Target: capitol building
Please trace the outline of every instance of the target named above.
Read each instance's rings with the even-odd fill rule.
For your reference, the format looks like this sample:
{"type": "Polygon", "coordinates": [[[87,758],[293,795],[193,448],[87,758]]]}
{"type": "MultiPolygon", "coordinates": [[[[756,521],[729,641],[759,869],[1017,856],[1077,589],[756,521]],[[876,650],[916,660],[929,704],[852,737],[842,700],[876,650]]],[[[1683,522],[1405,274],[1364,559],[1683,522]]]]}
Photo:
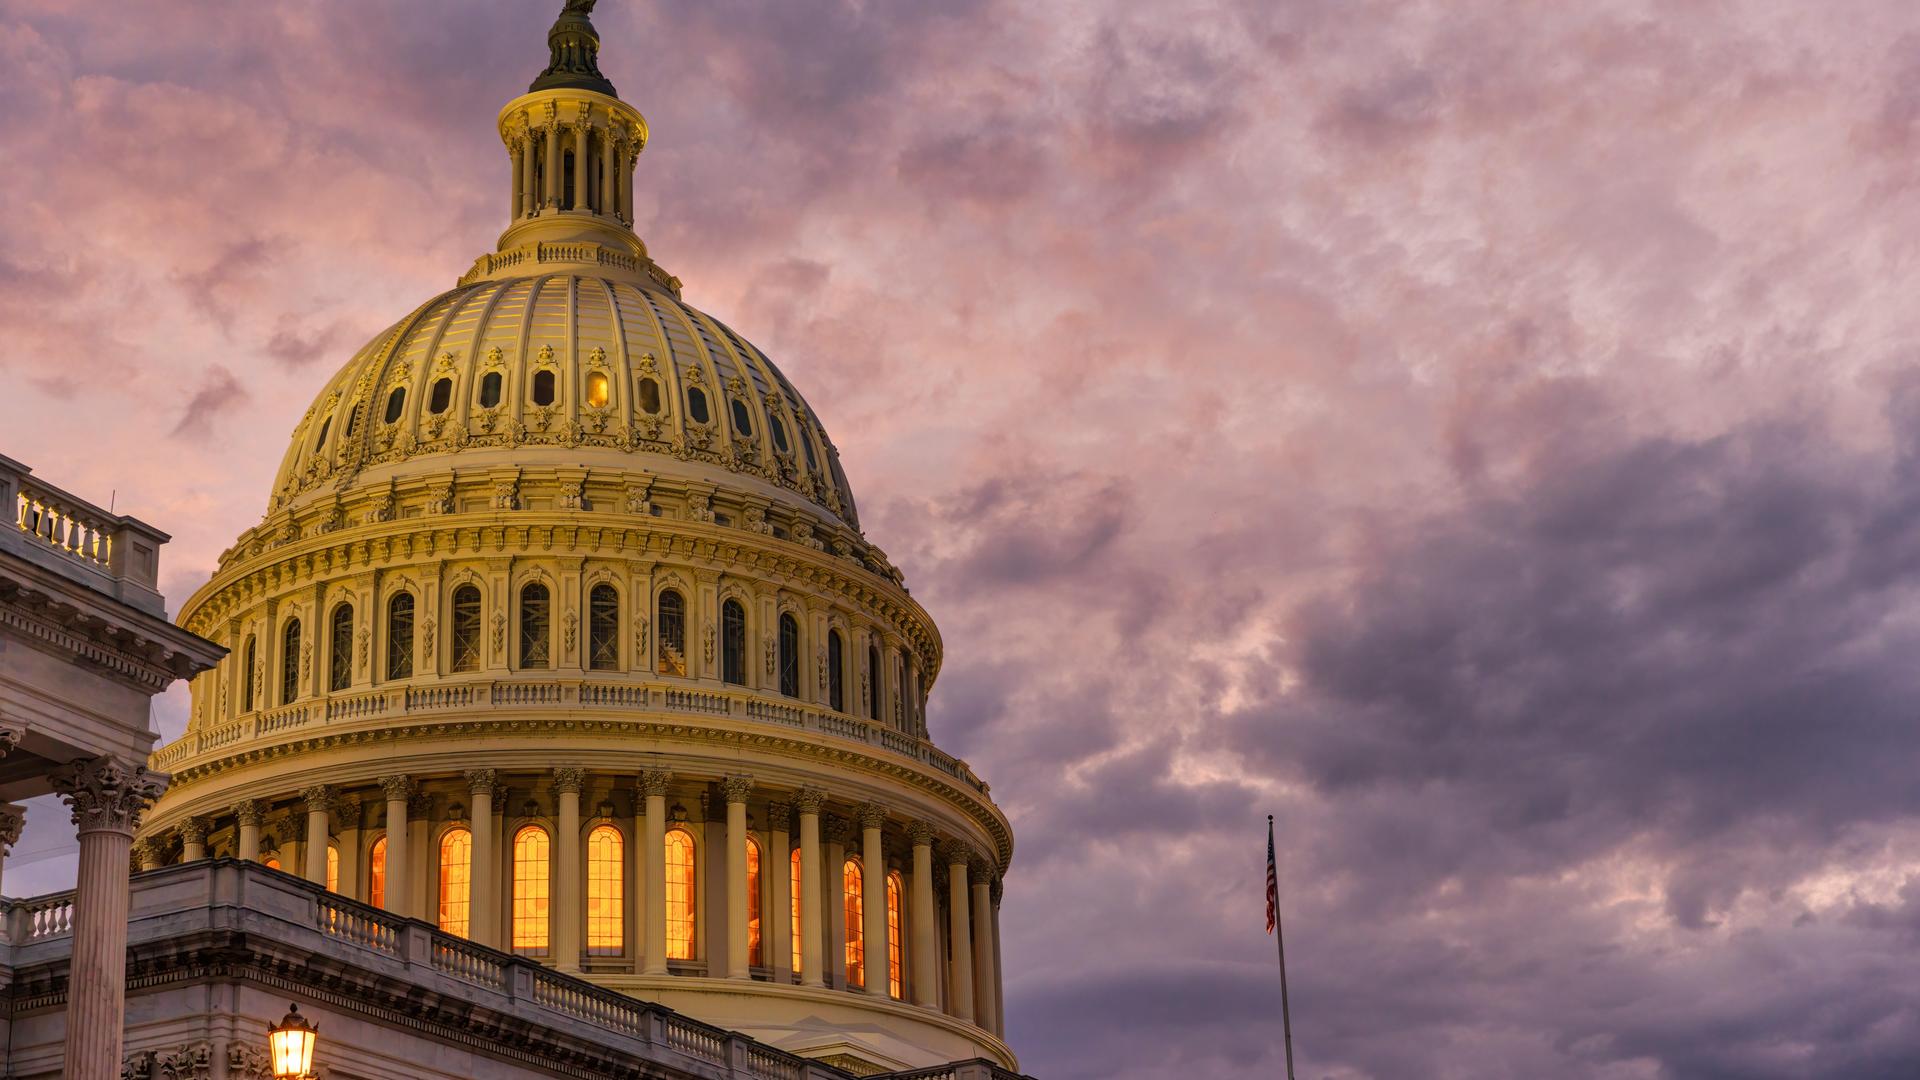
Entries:
{"type": "MultiPolygon", "coordinates": [[[[549,67],[499,111],[506,231],[446,291],[417,304],[343,362],[294,422],[261,519],[222,553],[214,576],[180,605],[177,626],[212,646],[192,679],[188,729],[147,759],[165,789],[129,829],[133,868],[123,1070],[131,1077],[266,1075],[242,1048],[292,1000],[320,1020],[320,1060],[330,1078],[490,1076],[1007,1077],[1019,1066],[1005,1039],[999,911],[1013,835],[986,782],[930,739],[925,702],[943,664],[940,633],[885,553],[862,532],[854,490],[821,418],[769,357],[729,325],[691,305],[634,230],[635,165],[650,136],[645,119],[599,71],[590,2],[572,1],[549,33],[549,67]]],[[[16,995],[40,925],[30,914],[9,939],[16,995]]],[[[8,1076],[58,1075],[53,1005],[48,1006],[40,1073],[17,1061],[8,1076]]],[[[36,1028],[14,1016],[16,1056],[36,1028]]]]}

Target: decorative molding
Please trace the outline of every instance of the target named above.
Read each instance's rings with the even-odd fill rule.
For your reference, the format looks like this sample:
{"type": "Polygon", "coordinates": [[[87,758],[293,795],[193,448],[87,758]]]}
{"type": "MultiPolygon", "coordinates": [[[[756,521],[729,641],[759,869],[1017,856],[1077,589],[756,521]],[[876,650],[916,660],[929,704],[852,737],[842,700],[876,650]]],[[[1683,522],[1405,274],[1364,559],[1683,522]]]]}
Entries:
{"type": "Polygon", "coordinates": [[[319,812],[330,812],[338,795],[337,789],[322,784],[309,786],[301,790],[300,794],[308,813],[319,812]]]}
{"type": "Polygon", "coordinates": [[[637,791],[644,798],[666,795],[671,781],[671,772],[655,768],[642,771],[638,776],[637,791]]]}
{"type": "Polygon", "coordinates": [[[907,835],[913,846],[931,846],[935,839],[935,832],[932,826],[924,821],[916,820],[909,823],[906,829],[907,835]]]}
{"type": "Polygon", "coordinates": [[[409,776],[403,774],[382,776],[376,781],[384,790],[388,802],[407,800],[412,796],[416,789],[415,781],[409,776]]]}
{"type": "Polygon", "coordinates": [[[102,756],[72,762],[49,773],[50,784],[72,807],[74,823],[80,833],[101,830],[132,834],[146,810],[166,788],[166,777],[110,756],[102,756]]]}

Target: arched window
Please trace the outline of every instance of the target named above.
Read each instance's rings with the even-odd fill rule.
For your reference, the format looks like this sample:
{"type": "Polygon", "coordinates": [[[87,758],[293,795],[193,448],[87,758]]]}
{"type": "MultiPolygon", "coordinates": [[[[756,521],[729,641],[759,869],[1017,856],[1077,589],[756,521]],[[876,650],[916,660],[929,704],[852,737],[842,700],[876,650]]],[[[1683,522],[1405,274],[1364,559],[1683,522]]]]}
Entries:
{"type": "Polygon", "coordinates": [[[898,871],[892,871],[887,874],[886,883],[889,994],[896,999],[902,998],[903,976],[903,953],[902,912],[904,895],[903,880],[898,871]]]}
{"type": "Polygon", "coordinates": [[[868,648],[868,661],[866,675],[867,693],[870,719],[877,721],[881,720],[880,679],[880,660],[878,650],[870,644],[868,648]]]}
{"type": "Polygon", "coordinates": [[[502,389],[502,375],[498,372],[491,372],[482,377],[480,386],[479,405],[483,408],[492,408],[498,405],[501,397],[502,389]]]}
{"type": "Polygon", "coordinates": [[[283,869],[282,864],[277,854],[268,854],[261,865],[277,871],[283,869]]]}
{"type": "Polygon", "coordinates": [[[698,387],[691,387],[687,389],[688,407],[688,416],[696,423],[705,424],[709,422],[710,418],[706,396],[703,390],[698,387]]]}
{"type": "Polygon", "coordinates": [[[415,604],[413,594],[403,591],[393,595],[389,602],[387,634],[387,678],[402,679],[411,677],[413,673],[414,641],[414,618],[415,604]]]}
{"type": "Polygon", "coordinates": [[[779,624],[779,689],[782,694],[796,698],[799,694],[799,631],[797,622],[792,615],[782,613],[779,624]]]}
{"type": "Polygon", "coordinates": [[[658,384],[653,378],[641,377],[637,385],[637,394],[640,407],[642,411],[650,415],[658,415],[661,409],[661,398],[658,384]]]}
{"type": "Polygon", "coordinates": [[[532,380],[532,401],[537,406],[545,406],[552,405],[555,399],[555,373],[549,370],[541,370],[534,374],[532,380]]]}
{"type": "Polygon", "coordinates": [[[256,690],[255,683],[256,639],[250,634],[245,642],[242,661],[243,665],[242,681],[243,685],[242,702],[242,712],[253,712],[256,690]]]}
{"type": "Polygon", "coordinates": [[[520,614],[520,667],[527,669],[544,669],[550,665],[550,603],[548,590],[543,584],[536,582],[525,585],[521,591],[520,614]]]}
{"type": "Polygon", "coordinates": [[[804,454],[809,472],[818,472],[818,466],[815,449],[810,435],[803,425],[799,434],[799,438],[804,454]]]}
{"type": "Polygon", "coordinates": [[[785,426],[778,415],[771,415],[769,418],[770,430],[776,450],[782,454],[789,454],[791,450],[785,426]]]}
{"type": "Polygon", "coordinates": [[[480,666],[481,618],[481,593],[477,587],[469,584],[457,587],[452,594],[452,620],[451,669],[456,672],[477,671],[480,666]]]}
{"type": "Polygon", "coordinates": [[[735,428],[735,434],[743,438],[752,436],[752,426],[749,409],[746,403],[738,398],[730,398],[732,420],[735,428]]]}
{"type": "Polygon", "coordinates": [[[801,974],[803,957],[801,920],[802,886],[802,854],[800,848],[793,848],[790,853],[790,936],[793,970],[795,974],[801,974]]]}
{"type": "Polygon", "coordinates": [[[585,405],[595,408],[604,408],[609,404],[610,398],[609,380],[605,373],[596,371],[588,373],[585,382],[585,405]]]}
{"type": "Polygon", "coordinates": [[[749,966],[754,967],[763,966],[761,890],[762,884],[762,858],[760,846],[755,838],[748,836],[746,847],[747,870],[746,875],[749,966]]]}
{"type": "Polygon", "coordinates": [[[677,591],[669,589],[659,593],[657,608],[658,669],[660,673],[684,677],[687,671],[684,651],[685,645],[685,602],[677,591]]]}
{"type": "Polygon", "coordinates": [[[591,589],[589,601],[589,664],[593,670],[616,670],[619,666],[619,606],[618,593],[611,584],[601,583],[591,589]]]}
{"type": "Polygon", "coordinates": [[[619,829],[609,824],[600,824],[589,833],[587,841],[588,876],[587,887],[587,949],[590,956],[617,956],[622,952],[624,931],[624,841],[619,829]]]}
{"type": "Polygon", "coordinates": [[[864,908],[862,867],[858,859],[849,857],[843,864],[845,939],[845,965],[847,984],[854,987],[865,987],[864,908]]]}
{"type": "Polygon", "coordinates": [[[331,422],[331,415],[324,418],[314,445],[314,451],[318,452],[324,447],[331,422]]]}
{"type": "Polygon", "coordinates": [[[372,844],[369,855],[369,903],[376,907],[384,907],[386,899],[387,845],[387,837],[383,834],[372,844]]]}
{"type": "Polygon", "coordinates": [[[348,688],[351,681],[353,618],[352,605],[343,603],[334,608],[331,618],[331,628],[329,638],[329,691],[340,691],[348,688]]]}
{"type": "Polygon", "coordinates": [[[746,680],[746,618],[743,606],[735,599],[728,599],[722,605],[722,642],[723,678],[728,683],[744,685],[746,680]]]}
{"type": "Polygon", "coordinates": [[[389,424],[395,423],[400,419],[404,407],[405,391],[404,387],[395,387],[391,392],[388,398],[384,415],[385,422],[389,424]]]}
{"type": "Polygon", "coordinates": [[[471,835],[466,828],[452,828],[441,837],[439,855],[439,890],[438,923],[441,930],[464,938],[470,935],[471,835]]]}
{"type": "Polygon", "coordinates": [[[512,943],[515,951],[543,955],[548,951],[550,944],[550,838],[545,829],[537,825],[526,825],[516,832],[513,843],[512,943]]]}
{"type": "Polygon", "coordinates": [[[329,843],[327,848],[325,876],[327,890],[333,892],[339,892],[339,852],[336,845],[329,843]]]}
{"type": "Polygon", "coordinates": [[[691,833],[684,829],[677,828],[667,832],[665,839],[665,872],[667,957],[671,960],[693,960],[696,935],[696,900],[695,844],[691,833]]]}
{"type": "Polygon", "coordinates": [[[290,619],[285,628],[283,639],[281,696],[283,705],[293,702],[298,697],[299,687],[301,636],[300,620],[290,619]]]}
{"type": "Polygon", "coordinates": [[[434,382],[430,391],[429,412],[437,415],[446,412],[450,406],[451,400],[452,382],[451,378],[443,377],[434,382]]]}
{"type": "Polygon", "coordinates": [[[829,630],[828,641],[828,686],[829,706],[835,711],[845,711],[843,675],[843,647],[841,635],[837,629],[829,630]]]}

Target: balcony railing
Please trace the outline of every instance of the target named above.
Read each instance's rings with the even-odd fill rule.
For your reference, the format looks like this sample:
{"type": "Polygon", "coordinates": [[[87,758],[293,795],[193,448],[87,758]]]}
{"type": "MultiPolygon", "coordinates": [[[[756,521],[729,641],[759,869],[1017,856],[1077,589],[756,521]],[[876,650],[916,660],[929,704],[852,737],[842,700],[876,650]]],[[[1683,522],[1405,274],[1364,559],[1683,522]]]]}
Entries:
{"type": "Polygon", "coordinates": [[[123,602],[155,615],[164,615],[164,605],[157,591],[159,549],[169,537],[130,516],[116,515],[31,476],[29,467],[0,455],[0,504],[10,519],[10,527],[0,530],[0,548],[9,549],[123,602]]]}

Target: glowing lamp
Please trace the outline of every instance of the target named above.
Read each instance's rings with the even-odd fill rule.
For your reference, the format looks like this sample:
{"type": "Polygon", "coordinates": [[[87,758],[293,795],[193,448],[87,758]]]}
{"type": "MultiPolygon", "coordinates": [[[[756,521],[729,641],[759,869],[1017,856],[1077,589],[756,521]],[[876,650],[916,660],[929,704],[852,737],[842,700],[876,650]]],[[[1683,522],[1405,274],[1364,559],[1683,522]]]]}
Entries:
{"type": "Polygon", "coordinates": [[[295,1003],[281,1023],[269,1027],[269,1043],[273,1077],[277,1080],[303,1080],[309,1076],[317,1037],[317,1027],[301,1017],[295,1003]]]}

